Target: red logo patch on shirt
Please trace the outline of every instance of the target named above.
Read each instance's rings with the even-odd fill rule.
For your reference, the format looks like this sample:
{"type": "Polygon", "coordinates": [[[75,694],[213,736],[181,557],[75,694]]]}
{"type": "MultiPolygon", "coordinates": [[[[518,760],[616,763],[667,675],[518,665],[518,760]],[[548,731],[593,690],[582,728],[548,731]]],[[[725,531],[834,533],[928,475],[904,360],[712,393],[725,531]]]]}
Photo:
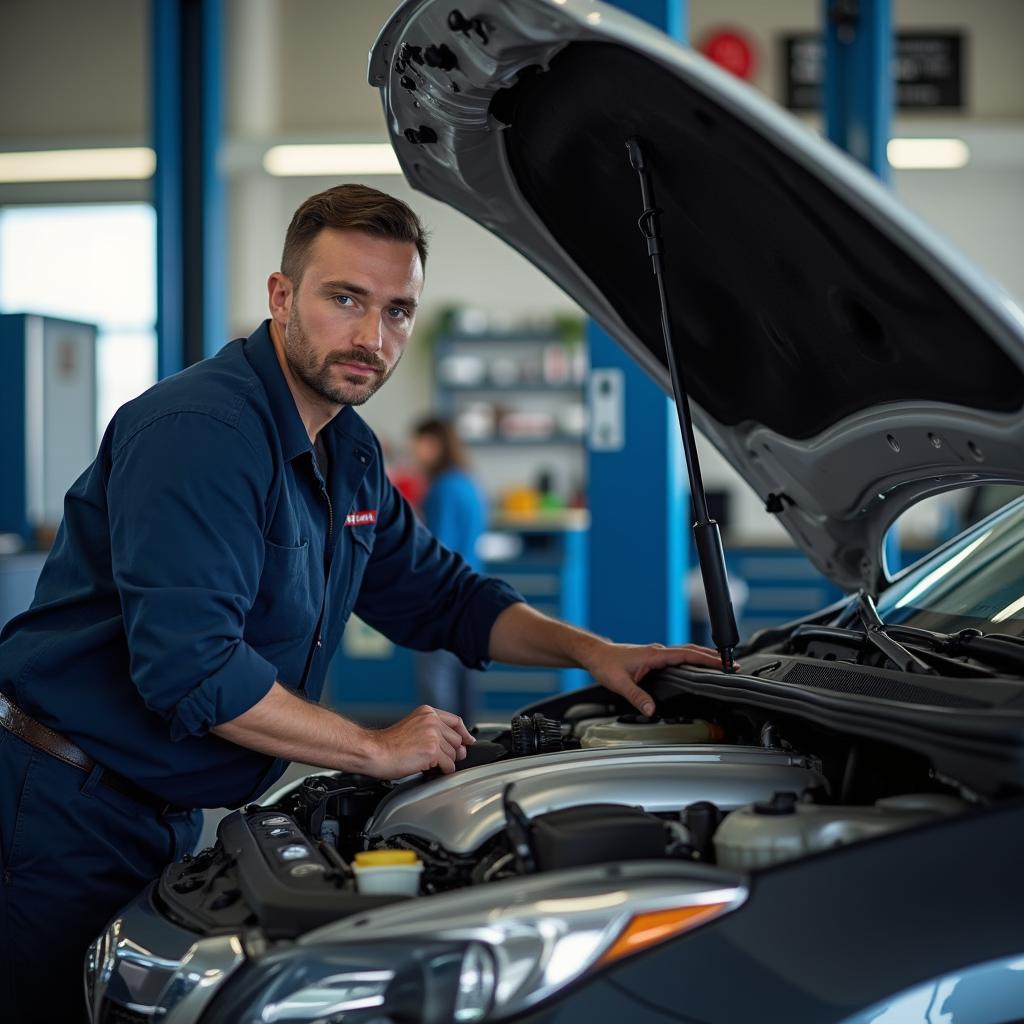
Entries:
{"type": "Polygon", "coordinates": [[[349,513],[346,517],[345,526],[354,526],[375,524],[377,520],[377,510],[367,510],[349,513]]]}

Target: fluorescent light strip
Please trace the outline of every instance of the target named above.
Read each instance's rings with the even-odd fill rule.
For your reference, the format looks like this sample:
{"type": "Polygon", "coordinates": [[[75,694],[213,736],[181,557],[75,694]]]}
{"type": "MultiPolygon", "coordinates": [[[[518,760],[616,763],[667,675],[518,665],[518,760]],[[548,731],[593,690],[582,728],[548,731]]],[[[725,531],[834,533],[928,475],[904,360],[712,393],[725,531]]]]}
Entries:
{"type": "Polygon", "coordinates": [[[98,180],[140,180],[150,178],[155,170],[156,156],[153,150],[145,147],[15,152],[0,152],[0,183],[48,182],[98,180]]]}
{"type": "Polygon", "coordinates": [[[402,174],[397,157],[389,143],[353,143],[348,144],[302,145],[282,145],[273,147],[266,152],[263,159],[263,166],[266,172],[275,176],[337,176],[402,174]]]}
{"type": "Polygon", "coordinates": [[[957,169],[966,165],[970,158],[970,149],[963,140],[956,138],[892,138],[887,145],[887,158],[894,169],[957,169]]]}

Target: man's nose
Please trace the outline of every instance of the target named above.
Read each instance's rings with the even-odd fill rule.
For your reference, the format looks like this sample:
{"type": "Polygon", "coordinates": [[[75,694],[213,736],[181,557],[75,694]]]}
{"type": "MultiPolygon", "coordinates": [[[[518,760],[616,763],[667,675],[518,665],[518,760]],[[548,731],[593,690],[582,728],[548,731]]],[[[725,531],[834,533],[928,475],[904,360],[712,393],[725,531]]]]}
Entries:
{"type": "Polygon", "coordinates": [[[383,338],[382,314],[371,309],[366,311],[359,323],[358,328],[353,339],[354,345],[372,352],[377,352],[382,348],[383,338]]]}

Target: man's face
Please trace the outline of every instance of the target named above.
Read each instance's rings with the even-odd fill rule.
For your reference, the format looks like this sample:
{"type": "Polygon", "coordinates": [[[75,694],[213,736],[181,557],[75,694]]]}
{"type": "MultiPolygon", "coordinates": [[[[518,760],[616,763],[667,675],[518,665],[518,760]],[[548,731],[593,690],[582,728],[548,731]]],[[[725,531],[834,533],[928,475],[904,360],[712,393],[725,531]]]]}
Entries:
{"type": "Polygon", "coordinates": [[[323,229],[315,239],[298,289],[293,290],[282,308],[274,309],[275,319],[287,318],[284,327],[284,356],[293,375],[317,397],[335,405],[360,405],[376,392],[394,371],[410,338],[423,282],[423,268],[415,244],[384,239],[354,230],[323,229]]]}

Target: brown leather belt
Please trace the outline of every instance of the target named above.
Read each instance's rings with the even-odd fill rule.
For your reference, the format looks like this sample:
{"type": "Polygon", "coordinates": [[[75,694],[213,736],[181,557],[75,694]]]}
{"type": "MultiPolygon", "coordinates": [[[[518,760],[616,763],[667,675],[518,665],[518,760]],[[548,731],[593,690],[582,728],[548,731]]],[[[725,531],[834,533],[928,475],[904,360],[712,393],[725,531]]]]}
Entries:
{"type": "MultiPolygon", "coordinates": [[[[84,751],[65,737],[28,716],[5,696],[0,693],[0,726],[34,747],[73,767],[88,773],[96,767],[96,762],[84,751]]],[[[144,805],[165,814],[180,812],[186,808],[175,807],[108,768],[103,768],[98,780],[104,785],[144,805]]]]}

